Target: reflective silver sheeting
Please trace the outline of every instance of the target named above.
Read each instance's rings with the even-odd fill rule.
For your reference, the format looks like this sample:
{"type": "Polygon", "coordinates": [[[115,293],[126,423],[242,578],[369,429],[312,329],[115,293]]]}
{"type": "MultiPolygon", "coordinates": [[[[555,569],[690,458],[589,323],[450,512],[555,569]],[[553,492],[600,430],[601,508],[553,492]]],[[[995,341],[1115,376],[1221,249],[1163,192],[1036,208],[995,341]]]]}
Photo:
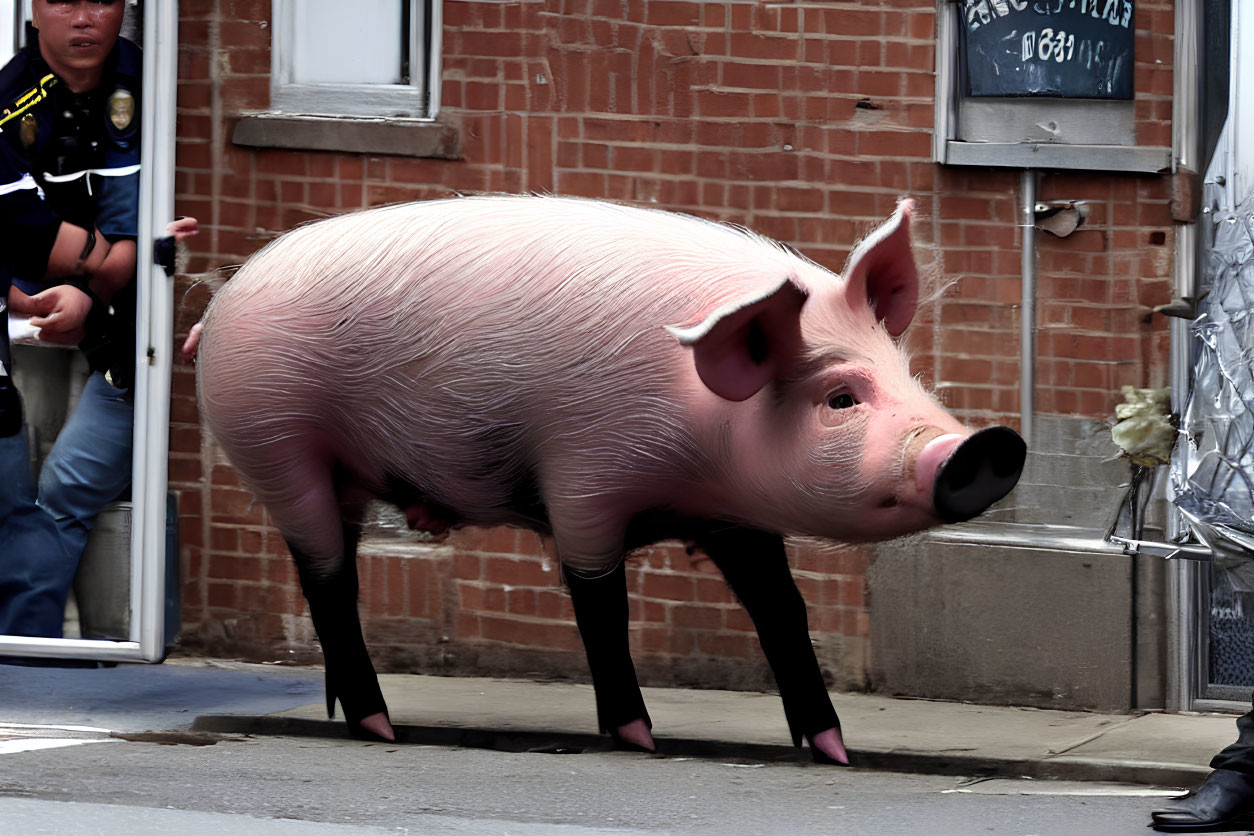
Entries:
{"type": "MultiPolygon", "coordinates": [[[[1201,303],[1192,328],[1195,355],[1193,391],[1181,421],[1182,437],[1172,461],[1171,495],[1200,541],[1215,550],[1217,564],[1226,558],[1254,559],[1254,198],[1247,198],[1231,213],[1221,210],[1203,216],[1201,223],[1210,225],[1214,240],[1207,248],[1203,271],[1209,291],[1201,303]]],[[[1247,573],[1254,590],[1254,566],[1247,573]]]]}

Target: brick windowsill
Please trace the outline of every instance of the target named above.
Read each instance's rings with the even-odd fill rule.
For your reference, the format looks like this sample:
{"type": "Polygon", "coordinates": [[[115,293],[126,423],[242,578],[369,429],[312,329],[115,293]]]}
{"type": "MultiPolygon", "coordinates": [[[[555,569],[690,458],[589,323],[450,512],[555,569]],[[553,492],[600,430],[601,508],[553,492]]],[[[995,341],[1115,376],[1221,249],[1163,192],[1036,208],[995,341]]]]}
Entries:
{"type": "Polygon", "coordinates": [[[240,146],[393,155],[453,160],[460,159],[460,138],[457,130],[445,124],[424,120],[319,116],[276,113],[264,113],[242,116],[236,124],[232,136],[233,143],[240,146]]]}

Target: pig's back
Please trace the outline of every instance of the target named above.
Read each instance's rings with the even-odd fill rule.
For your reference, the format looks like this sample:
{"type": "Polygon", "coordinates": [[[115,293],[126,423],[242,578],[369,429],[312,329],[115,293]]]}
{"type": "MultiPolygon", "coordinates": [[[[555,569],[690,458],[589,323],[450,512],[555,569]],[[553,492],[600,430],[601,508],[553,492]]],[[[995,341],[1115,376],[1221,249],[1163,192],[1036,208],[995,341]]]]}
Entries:
{"type": "Polygon", "coordinates": [[[208,423],[234,462],[319,443],[377,489],[396,479],[476,520],[492,518],[491,509],[515,504],[519,484],[533,478],[537,461],[579,450],[598,471],[637,467],[640,451],[613,436],[642,437],[680,461],[694,445],[682,420],[682,382],[691,362],[662,325],[692,323],[762,282],[764,271],[787,275],[794,257],[758,238],[698,219],[590,201],[550,198],[495,197],[458,199],[390,207],[342,216],[297,229],[264,248],[218,293],[207,312],[199,362],[201,399],[208,423]]]}

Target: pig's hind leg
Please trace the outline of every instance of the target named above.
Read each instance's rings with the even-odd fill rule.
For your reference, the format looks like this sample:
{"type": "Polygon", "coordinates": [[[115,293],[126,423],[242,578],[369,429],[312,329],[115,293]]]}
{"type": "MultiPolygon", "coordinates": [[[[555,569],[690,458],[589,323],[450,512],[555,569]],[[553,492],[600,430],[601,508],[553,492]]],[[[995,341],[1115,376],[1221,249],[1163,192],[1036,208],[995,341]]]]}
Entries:
{"type": "Polygon", "coordinates": [[[358,611],[358,577],[356,563],[358,526],[355,520],[346,520],[330,469],[312,461],[307,461],[293,469],[292,483],[306,486],[297,502],[272,504],[268,506],[294,557],[301,585],[324,656],[328,716],[334,717],[335,700],[340,700],[351,735],[359,738],[392,741],[395,737],[379,685],[363,636],[358,611]]]}
{"type": "Polygon", "coordinates": [[[729,528],[714,531],[696,539],[697,545],[708,554],[722,572],[730,587],[745,607],[756,628],[763,651],[776,679],[794,744],[799,746],[803,737],[809,741],[815,762],[848,765],[838,718],[830,699],[810,640],[805,603],[791,575],[782,537],[762,531],[729,528]]]}
{"type": "Polygon", "coordinates": [[[620,561],[612,572],[596,577],[585,577],[567,569],[565,573],[578,628],[584,645],[593,681],[600,730],[611,735],[620,747],[650,752],[655,750],[651,732],[651,721],[645,706],[630,653],[628,624],[629,614],[624,561],[620,561]]]}
{"type": "Polygon", "coordinates": [[[288,545],[296,562],[303,592],[309,604],[311,616],[323,650],[325,671],[325,685],[328,715],[333,718],[337,698],[343,708],[350,735],[361,739],[394,741],[395,737],[375,671],[364,640],[358,610],[358,578],[356,564],[356,542],[358,533],[355,525],[345,524],[343,528],[345,555],[338,569],[331,576],[321,573],[314,563],[289,541],[288,545]]]}

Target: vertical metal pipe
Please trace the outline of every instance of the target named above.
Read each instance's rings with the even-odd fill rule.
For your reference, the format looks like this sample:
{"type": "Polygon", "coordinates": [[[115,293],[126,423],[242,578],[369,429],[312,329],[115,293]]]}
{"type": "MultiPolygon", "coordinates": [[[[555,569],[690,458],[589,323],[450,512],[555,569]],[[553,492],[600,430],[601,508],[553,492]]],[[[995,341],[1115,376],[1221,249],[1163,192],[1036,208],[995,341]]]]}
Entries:
{"type": "Polygon", "coordinates": [[[1032,441],[1036,372],[1036,267],[1035,233],[1036,175],[1035,170],[1027,169],[1022,173],[1020,190],[1019,225],[1021,232],[1021,318],[1020,363],[1020,396],[1021,434],[1030,447],[1032,441]]]}
{"type": "MultiPolygon", "coordinates": [[[[1199,53],[1200,23],[1200,4],[1193,0],[1181,0],[1175,7],[1176,70],[1173,97],[1173,164],[1202,172],[1206,162],[1199,159],[1201,152],[1200,76],[1201,72],[1199,53]]],[[[1198,235],[1196,223],[1182,223],[1175,226],[1174,281],[1176,298],[1191,299],[1197,296],[1198,235]]],[[[1191,371],[1188,321],[1175,318],[1172,322],[1169,367],[1173,412],[1181,414],[1190,389],[1191,371]]],[[[1173,514],[1168,526],[1179,523],[1178,516],[1173,514]]]]}
{"type": "MultiPolygon", "coordinates": [[[[1200,685],[1198,670],[1200,659],[1198,620],[1202,615],[1198,600],[1197,568],[1193,561],[1179,560],[1170,567],[1167,578],[1166,622],[1167,634],[1166,709],[1171,710],[1189,710],[1200,685]]],[[[1198,0],[1180,0],[1175,5],[1174,32],[1173,165],[1204,171],[1205,162],[1200,159],[1200,42],[1202,5],[1198,0]]],[[[1170,324],[1169,380],[1172,393],[1172,411],[1178,415],[1184,410],[1190,387],[1191,375],[1189,322],[1173,318],[1170,324]]],[[[1198,255],[1197,224],[1176,224],[1175,231],[1174,278],[1176,298],[1195,298],[1198,255]]],[[[1173,507],[1168,507],[1167,538],[1174,540],[1183,533],[1183,522],[1173,507]]]]}

